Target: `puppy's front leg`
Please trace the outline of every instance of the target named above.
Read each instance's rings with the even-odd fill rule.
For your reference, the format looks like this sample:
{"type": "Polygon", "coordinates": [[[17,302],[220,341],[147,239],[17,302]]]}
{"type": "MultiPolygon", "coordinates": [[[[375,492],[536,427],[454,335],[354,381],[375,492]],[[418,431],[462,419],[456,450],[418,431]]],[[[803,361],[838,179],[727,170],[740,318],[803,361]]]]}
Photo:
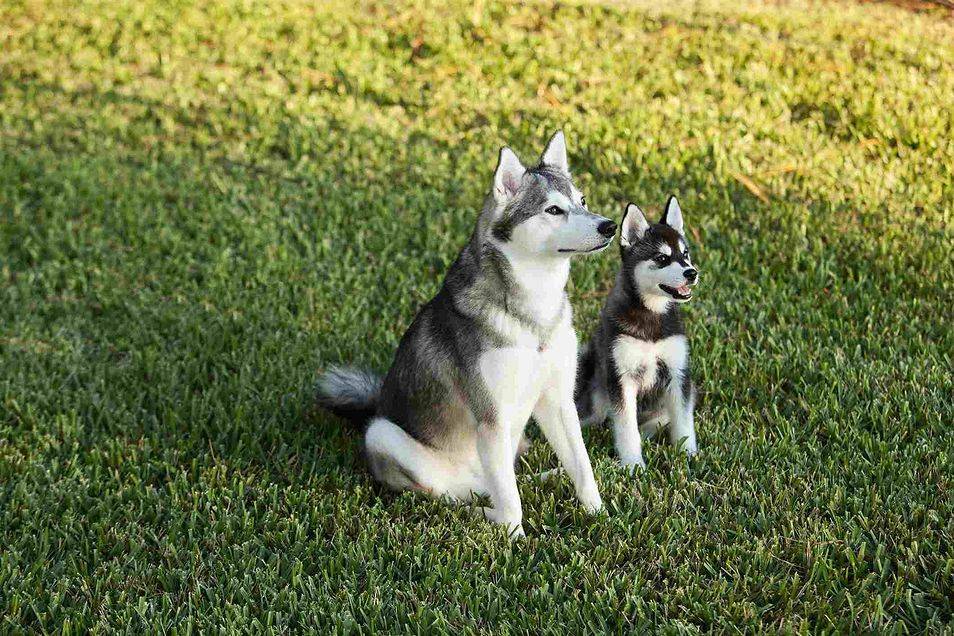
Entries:
{"type": "Polygon", "coordinates": [[[642,452],[641,437],[638,423],[637,410],[637,394],[635,381],[627,377],[619,378],[620,386],[620,399],[612,415],[612,424],[616,449],[621,463],[631,470],[638,468],[645,468],[642,452]]]}
{"type": "MultiPolygon", "coordinates": [[[[667,394],[667,408],[670,418],[669,438],[672,444],[677,446],[684,441],[683,449],[690,457],[698,452],[694,424],[694,391],[690,381],[677,381],[673,380],[670,384],[667,394]]],[[[684,373],[688,373],[687,369],[684,373]]]]}
{"type": "Polygon", "coordinates": [[[514,455],[509,427],[499,419],[495,421],[486,421],[478,423],[477,436],[477,450],[484,473],[487,487],[493,507],[482,509],[484,516],[489,520],[506,526],[510,536],[524,536],[522,525],[522,508],[514,468],[514,455]]]}
{"type": "Polygon", "coordinates": [[[533,416],[544,435],[554,450],[561,464],[573,482],[578,498],[588,512],[595,513],[603,510],[603,505],[593,473],[591,463],[583,441],[579,419],[572,397],[566,390],[558,389],[544,392],[534,410],[533,416]]]}

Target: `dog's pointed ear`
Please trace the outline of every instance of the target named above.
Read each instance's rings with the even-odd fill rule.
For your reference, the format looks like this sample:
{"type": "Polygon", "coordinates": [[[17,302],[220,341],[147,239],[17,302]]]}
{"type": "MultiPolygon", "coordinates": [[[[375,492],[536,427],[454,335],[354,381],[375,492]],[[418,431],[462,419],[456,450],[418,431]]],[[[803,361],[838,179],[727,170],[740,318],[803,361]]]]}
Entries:
{"type": "Polygon", "coordinates": [[[621,223],[620,240],[622,246],[628,247],[642,238],[649,226],[647,219],[639,207],[633,203],[628,203],[625,209],[623,218],[621,223]]]}
{"type": "Polygon", "coordinates": [[[569,176],[570,173],[568,163],[565,137],[562,130],[558,130],[551,138],[546,147],[540,159],[540,163],[549,166],[554,167],[559,169],[569,176]]]}
{"type": "Polygon", "coordinates": [[[515,195],[526,170],[515,153],[507,146],[501,148],[494,177],[493,195],[498,202],[505,202],[515,195]]]}
{"type": "Polygon", "coordinates": [[[681,208],[675,196],[671,195],[668,200],[660,223],[667,225],[681,234],[683,233],[684,222],[681,208]]]}

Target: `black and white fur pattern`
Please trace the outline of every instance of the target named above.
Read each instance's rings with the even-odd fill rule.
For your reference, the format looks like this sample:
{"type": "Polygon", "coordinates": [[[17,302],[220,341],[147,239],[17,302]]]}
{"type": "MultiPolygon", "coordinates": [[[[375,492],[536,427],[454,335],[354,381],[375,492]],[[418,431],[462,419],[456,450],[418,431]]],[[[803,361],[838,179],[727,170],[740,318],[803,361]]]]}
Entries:
{"type": "Polygon", "coordinates": [[[370,420],[364,437],[372,475],[390,488],[416,490],[458,501],[470,499],[473,494],[488,494],[493,506],[482,510],[485,517],[506,526],[512,534],[522,534],[522,509],[513,465],[531,414],[573,482],[580,502],[592,513],[603,507],[583,440],[573,398],[578,345],[566,290],[571,255],[600,251],[613,240],[616,224],[587,210],[584,198],[571,181],[563,133],[558,131],[550,141],[538,165],[527,170],[509,147],[501,150],[492,186],[470,241],[449,270],[439,293],[423,307],[401,340],[390,370],[382,381],[369,372],[334,367],[325,373],[319,384],[319,402],[331,410],[359,421],[370,420]]]}
{"type": "Polygon", "coordinates": [[[598,328],[580,358],[577,385],[577,404],[580,417],[584,424],[599,423],[610,417],[619,460],[628,468],[643,467],[641,435],[651,436],[667,424],[671,443],[684,443],[683,449],[690,455],[697,452],[693,415],[695,392],[690,376],[688,343],[679,304],[691,299],[691,286],[698,282],[698,272],[691,262],[687,243],[684,237],[682,212],[675,197],[670,197],[660,224],[650,224],[640,209],[632,202],[627,206],[621,226],[620,246],[622,265],[601,314],[598,328]]]}

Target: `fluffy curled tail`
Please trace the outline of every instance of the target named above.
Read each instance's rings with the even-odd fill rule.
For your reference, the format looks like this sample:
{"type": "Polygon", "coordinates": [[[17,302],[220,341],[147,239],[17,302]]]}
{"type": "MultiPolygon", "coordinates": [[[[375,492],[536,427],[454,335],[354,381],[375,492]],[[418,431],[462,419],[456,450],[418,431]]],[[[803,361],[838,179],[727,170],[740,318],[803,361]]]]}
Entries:
{"type": "Polygon", "coordinates": [[[382,379],[380,375],[367,370],[350,367],[342,367],[334,366],[325,371],[319,380],[317,390],[317,404],[339,416],[357,423],[364,423],[375,415],[382,387],[382,379]]]}

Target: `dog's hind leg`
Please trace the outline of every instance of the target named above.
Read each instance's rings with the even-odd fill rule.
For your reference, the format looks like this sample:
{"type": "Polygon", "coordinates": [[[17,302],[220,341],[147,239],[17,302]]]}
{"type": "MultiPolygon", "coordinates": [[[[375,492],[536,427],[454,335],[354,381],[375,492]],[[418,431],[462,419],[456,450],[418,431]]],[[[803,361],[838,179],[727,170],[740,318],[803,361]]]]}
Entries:
{"type": "Polygon", "coordinates": [[[365,445],[372,473],[377,480],[395,490],[411,490],[426,493],[435,497],[445,497],[455,500],[468,500],[472,494],[484,492],[483,484],[475,477],[468,479],[466,475],[462,476],[432,449],[420,443],[391,421],[379,417],[371,421],[365,435],[365,445]]]}
{"type": "Polygon", "coordinates": [[[610,404],[605,389],[595,380],[587,386],[585,391],[578,395],[575,400],[575,404],[580,422],[583,427],[602,424],[606,419],[610,412],[610,404]]]}

